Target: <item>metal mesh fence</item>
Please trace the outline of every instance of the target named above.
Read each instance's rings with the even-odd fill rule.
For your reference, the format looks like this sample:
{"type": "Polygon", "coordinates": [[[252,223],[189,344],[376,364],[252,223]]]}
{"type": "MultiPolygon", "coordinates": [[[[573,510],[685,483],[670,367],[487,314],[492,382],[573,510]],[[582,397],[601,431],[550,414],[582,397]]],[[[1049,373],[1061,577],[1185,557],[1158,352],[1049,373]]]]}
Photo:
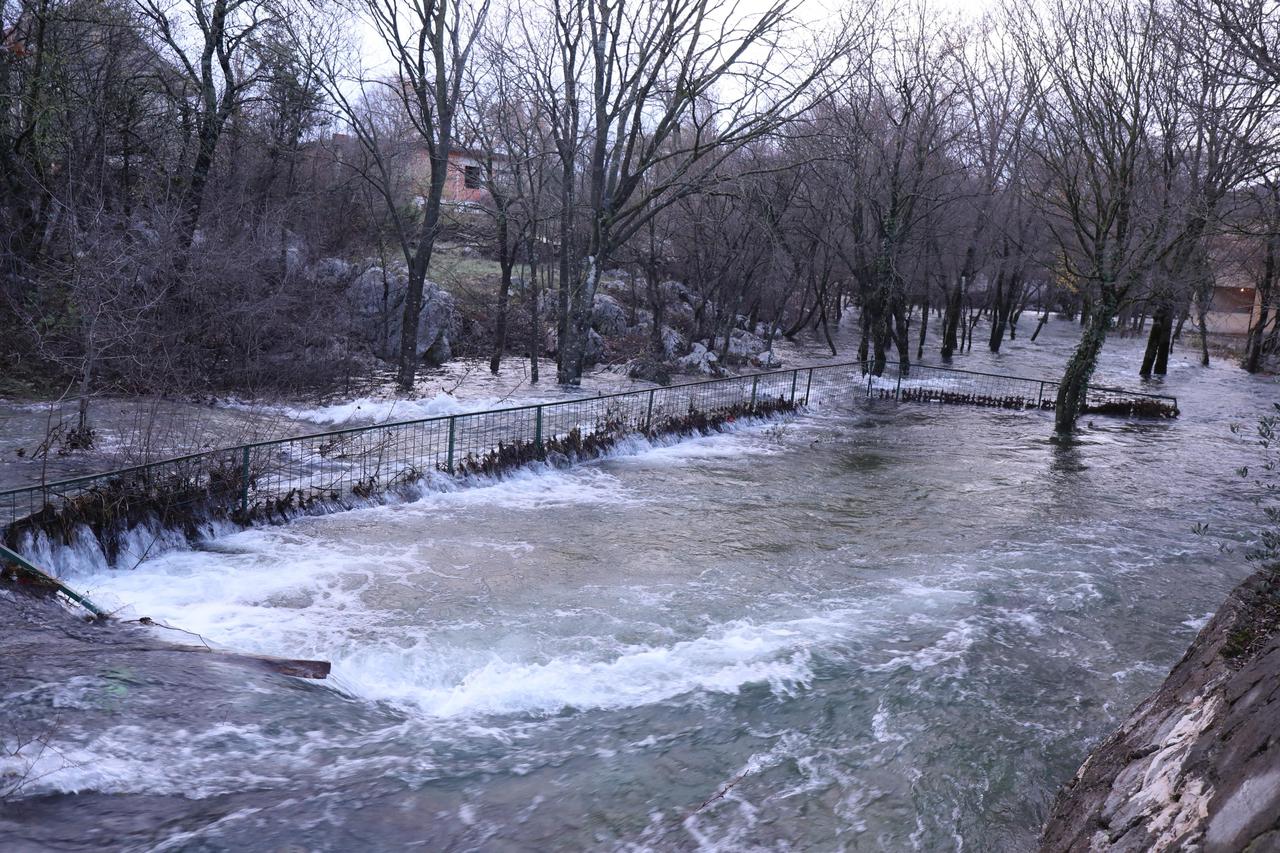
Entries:
{"type": "MultiPolygon", "coordinates": [[[[48,484],[0,492],[0,541],[17,550],[31,550],[35,538],[70,544],[87,529],[113,561],[122,535],[139,526],[182,530],[193,536],[212,518],[245,524],[346,507],[438,477],[489,475],[539,460],[580,458],[599,454],[626,435],[688,433],[712,430],[736,418],[776,414],[861,387],[869,397],[906,401],[959,403],[1014,408],[1052,409],[1058,383],[913,364],[906,376],[891,362],[882,376],[871,376],[860,361],[709,380],[645,390],[340,430],[226,448],[48,484]]],[[[1089,405],[1114,413],[1146,413],[1133,407],[1147,404],[1176,409],[1176,399],[1103,388],[1090,389],[1089,405]]]]}
{"type": "Polygon", "coordinates": [[[111,561],[118,552],[120,538],[137,526],[183,530],[194,536],[209,519],[225,519],[244,524],[345,507],[438,477],[493,475],[518,465],[555,457],[567,460],[596,455],[629,434],[657,435],[713,429],[737,417],[775,414],[808,402],[814,376],[833,372],[848,365],[797,369],[750,376],[737,376],[645,390],[340,430],[226,448],[58,482],[0,492],[0,539],[15,549],[31,551],[34,539],[69,545],[87,529],[111,561]]]}
{"type": "MultiPolygon", "coordinates": [[[[937,402],[1011,409],[1055,410],[1060,382],[914,364],[904,373],[897,363],[889,363],[881,376],[867,374],[864,378],[867,397],[914,402],[937,402]]],[[[1176,397],[1143,393],[1101,386],[1089,385],[1082,412],[1128,416],[1175,417],[1178,413],[1176,397]]]]}

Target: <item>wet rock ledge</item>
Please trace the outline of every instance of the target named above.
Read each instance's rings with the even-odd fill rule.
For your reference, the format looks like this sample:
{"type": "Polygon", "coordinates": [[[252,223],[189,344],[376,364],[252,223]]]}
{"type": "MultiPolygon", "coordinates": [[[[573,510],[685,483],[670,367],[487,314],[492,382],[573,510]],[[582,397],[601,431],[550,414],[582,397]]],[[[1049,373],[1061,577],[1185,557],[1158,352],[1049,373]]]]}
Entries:
{"type": "Polygon", "coordinates": [[[1280,564],[1258,572],[1235,589],[1157,691],[1146,699],[1118,730],[1097,747],[1057,797],[1040,841],[1043,853],[1063,851],[1280,851],[1280,564]]]}

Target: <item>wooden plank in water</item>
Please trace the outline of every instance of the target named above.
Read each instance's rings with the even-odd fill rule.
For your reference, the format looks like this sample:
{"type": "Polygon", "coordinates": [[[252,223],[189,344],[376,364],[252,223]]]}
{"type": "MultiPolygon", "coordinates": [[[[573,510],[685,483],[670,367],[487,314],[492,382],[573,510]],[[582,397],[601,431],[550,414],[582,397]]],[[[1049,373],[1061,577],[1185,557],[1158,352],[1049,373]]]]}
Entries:
{"type": "Polygon", "coordinates": [[[327,661],[300,659],[294,659],[217,649],[201,646],[172,646],[176,650],[209,653],[230,661],[246,664],[284,675],[302,678],[321,680],[326,678],[331,673],[331,663],[327,661]]]}

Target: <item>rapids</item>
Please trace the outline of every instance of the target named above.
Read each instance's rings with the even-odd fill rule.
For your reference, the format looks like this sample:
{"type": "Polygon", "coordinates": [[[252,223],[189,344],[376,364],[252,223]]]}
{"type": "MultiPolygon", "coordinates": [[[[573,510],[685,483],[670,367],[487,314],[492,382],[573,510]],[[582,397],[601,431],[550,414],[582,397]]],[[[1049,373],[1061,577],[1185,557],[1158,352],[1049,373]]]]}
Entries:
{"type": "MultiPolygon", "coordinates": [[[[1094,418],[1071,445],[1050,442],[1051,414],[847,399],[785,419],[678,443],[633,442],[605,459],[564,470],[523,472],[484,487],[432,493],[419,500],[216,536],[194,550],[169,551],[130,569],[81,569],[71,580],[101,603],[168,622],[230,649],[332,660],[332,681],[314,684],[150,648],[152,636],[191,642],[170,632],[116,629],[96,644],[84,631],[0,600],[0,741],[39,735],[1,769],[28,771],[22,797],[0,806],[0,849],[201,850],[1028,850],[1054,794],[1093,744],[1153,688],[1248,565],[1220,549],[1247,538],[1255,514],[1233,471],[1253,454],[1228,425],[1249,425],[1277,396],[1277,382],[1220,363],[1203,370],[1183,348],[1157,390],[1178,395],[1183,417],[1168,423],[1094,418]]],[[[1044,377],[1059,371],[1076,330],[1058,321],[1034,344],[1019,339],[998,356],[974,351],[955,366],[1044,377]]],[[[1097,382],[1136,387],[1137,342],[1109,341],[1097,382]]]]}

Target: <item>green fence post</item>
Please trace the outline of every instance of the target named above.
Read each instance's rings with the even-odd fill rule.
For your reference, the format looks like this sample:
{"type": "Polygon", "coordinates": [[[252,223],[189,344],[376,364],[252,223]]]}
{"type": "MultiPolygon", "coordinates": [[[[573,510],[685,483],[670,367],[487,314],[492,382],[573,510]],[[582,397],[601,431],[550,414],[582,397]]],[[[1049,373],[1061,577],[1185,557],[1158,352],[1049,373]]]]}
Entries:
{"type": "Polygon", "coordinates": [[[813,367],[808,370],[807,382],[804,399],[804,405],[807,406],[809,402],[809,399],[813,376],[813,367]]]}
{"type": "Polygon", "coordinates": [[[543,426],[543,408],[540,404],[536,409],[535,445],[538,456],[541,458],[543,454],[543,440],[542,436],[543,426]]]}
{"type": "Polygon", "coordinates": [[[867,376],[867,390],[866,394],[869,399],[872,395],[872,390],[874,375],[868,371],[867,376]]]}
{"type": "Polygon", "coordinates": [[[793,369],[792,374],[792,378],[790,400],[790,404],[793,409],[795,406],[795,398],[798,375],[798,370],[793,369]]]}
{"type": "Polygon", "coordinates": [[[750,411],[754,413],[756,409],[756,404],[758,383],[759,375],[754,375],[753,377],[750,406],[750,411]]]}
{"type": "Polygon", "coordinates": [[[452,416],[449,419],[448,445],[446,471],[452,475],[454,472],[454,457],[456,424],[456,418],[452,416]]]}
{"type": "Polygon", "coordinates": [[[243,446],[242,461],[240,501],[240,511],[242,515],[247,515],[248,505],[248,498],[250,467],[250,446],[243,446]]]}
{"type": "Polygon", "coordinates": [[[648,400],[648,404],[645,422],[645,433],[647,434],[651,432],[652,426],[652,415],[655,391],[652,388],[649,392],[648,400]]]}
{"type": "Polygon", "coordinates": [[[1039,389],[1037,403],[1037,407],[1038,409],[1042,408],[1043,399],[1044,383],[1042,380],[1039,384],[1039,389]]]}
{"type": "Polygon", "coordinates": [[[902,378],[901,367],[899,364],[898,370],[895,391],[895,400],[900,400],[901,380],[902,378]]]}
{"type": "Polygon", "coordinates": [[[51,585],[68,598],[84,607],[96,618],[102,620],[110,618],[110,614],[97,606],[86,597],[67,586],[59,579],[47,573],[20,554],[0,544],[0,564],[10,563],[25,574],[42,582],[51,585]]]}

